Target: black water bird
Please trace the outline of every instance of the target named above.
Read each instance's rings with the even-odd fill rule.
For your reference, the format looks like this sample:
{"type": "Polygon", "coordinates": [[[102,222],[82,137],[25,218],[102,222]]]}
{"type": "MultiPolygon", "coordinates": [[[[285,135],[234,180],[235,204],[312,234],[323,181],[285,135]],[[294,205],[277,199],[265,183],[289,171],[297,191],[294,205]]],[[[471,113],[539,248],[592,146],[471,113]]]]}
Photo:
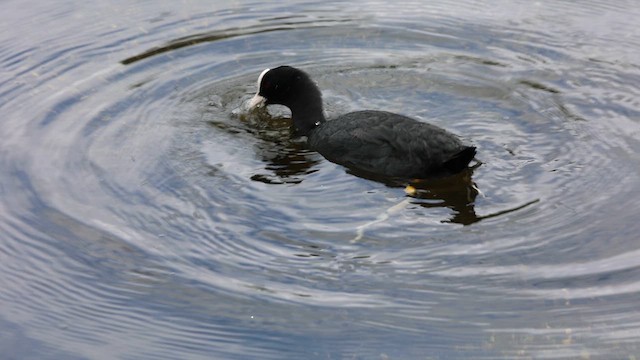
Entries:
{"type": "Polygon", "coordinates": [[[290,66],[281,66],[276,68],[263,70],[258,79],[258,91],[249,104],[251,109],[276,103],[290,108],[295,135],[307,136],[308,146],[331,161],[357,171],[377,175],[406,179],[422,179],[456,174],[466,169],[476,153],[476,147],[464,145],[457,136],[439,127],[401,115],[384,111],[365,110],[347,113],[328,122],[324,116],[321,92],[308,74],[301,70],[290,66]]]}

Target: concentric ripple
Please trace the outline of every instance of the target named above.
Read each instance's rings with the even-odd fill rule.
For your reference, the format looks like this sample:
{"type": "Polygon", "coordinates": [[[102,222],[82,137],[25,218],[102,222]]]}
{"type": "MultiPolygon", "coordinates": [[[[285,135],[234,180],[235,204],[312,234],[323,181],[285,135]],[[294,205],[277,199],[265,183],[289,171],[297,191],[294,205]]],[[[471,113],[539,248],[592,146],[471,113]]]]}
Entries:
{"type": "Polygon", "coordinates": [[[219,358],[237,359],[368,358],[632,358],[638,353],[640,314],[636,306],[640,285],[638,205],[640,132],[640,68],[633,62],[640,55],[636,24],[638,11],[616,3],[457,3],[418,4],[298,2],[286,5],[247,2],[214,5],[200,2],[179,5],[140,3],[23,5],[9,1],[0,26],[0,106],[2,110],[0,156],[0,304],[0,349],[11,358],[130,358],[134,359],[219,358]],[[478,147],[479,167],[461,176],[425,183],[418,196],[408,197],[402,188],[358,176],[312,152],[289,133],[288,109],[275,107],[264,113],[247,113],[245,103],[254,94],[256,77],[265,68],[287,63],[306,69],[322,89],[329,118],[358,109],[385,109],[445,127],[478,147]]]}

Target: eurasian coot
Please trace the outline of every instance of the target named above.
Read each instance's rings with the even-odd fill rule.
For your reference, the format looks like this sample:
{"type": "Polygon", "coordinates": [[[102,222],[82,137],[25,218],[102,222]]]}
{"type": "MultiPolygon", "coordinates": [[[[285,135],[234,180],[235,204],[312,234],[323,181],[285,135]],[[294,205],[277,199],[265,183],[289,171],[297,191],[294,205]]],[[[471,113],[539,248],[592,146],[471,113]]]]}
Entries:
{"type": "Polygon", "coordinates": [[[327,122],[324,115],[321,93],[316,85],[304,71],[289,66],[281,66],[276,68],[263,70],[258,79],[258,91],[250,103],[250,108],[275,104],[287,106],[291,111],[294,130],[297,135],[307,136],[309,147],[331,161],[353,169],[371,174],[410,179],[417,179],[454,174],[467,168],[476,153],[476,147],[464,145],[456,136],[441,128],[390,112],[370,110],[351,112],[327,122]]]}

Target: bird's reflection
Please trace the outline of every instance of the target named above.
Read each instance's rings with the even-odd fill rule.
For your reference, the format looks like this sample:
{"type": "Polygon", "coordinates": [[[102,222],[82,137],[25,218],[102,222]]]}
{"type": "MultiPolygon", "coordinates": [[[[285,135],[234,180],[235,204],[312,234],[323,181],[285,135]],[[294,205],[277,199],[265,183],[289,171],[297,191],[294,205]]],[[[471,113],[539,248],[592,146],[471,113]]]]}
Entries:
{"type": "Polygon", "coordinates": [[[479,163],[459,173],[450,176],[424,179],[404,179],[384,177],[376,174],[372,174],[352,169],[347,170],[350,174],[382,183],[390,187],[403,187],[412,186],[411,192],[407,191],[407,195],[415,199],[412,203],[417,204],[426,208],[440,208],[445,207],[451,209],[455,215],[443,222],[459,223],[457,224],[468,225],[480,221],[481,217],[477,216],[475,210],[475,200],[478,194],[478,190],[472,179],[473,172],[481,164],[479,163]]]}
{"type": "Polygon", "coordinates": [[[314,165],[318,164],[322,159],[320,155],[308,149],[303,141],[292,136],[291,131],[291,119],[287,117],[272,117],[264,108],[247,114],[240,118],[259,140],[254,146],[257,153],[265,164],[265,172],[256,174],[251,177],[252,180],[271,184],[289,184],[302,182],[307,174],[315,172],[314,165]]]}
{"type": "Polygon", "coordinates": [[[473,172],[478,166],[474,166],[454,175],[435,179],[427,179],[412,183],[416,190],[413,196],[418,199],[427,200],[418,202],[422,206],[426,208],[437,207],[446,207],[452,210],[454,214],[447,222],[469,225],[482,220],[475,212],[475,202],[476,198],[479,193],[477,188],[472,179],[473,172]]]}

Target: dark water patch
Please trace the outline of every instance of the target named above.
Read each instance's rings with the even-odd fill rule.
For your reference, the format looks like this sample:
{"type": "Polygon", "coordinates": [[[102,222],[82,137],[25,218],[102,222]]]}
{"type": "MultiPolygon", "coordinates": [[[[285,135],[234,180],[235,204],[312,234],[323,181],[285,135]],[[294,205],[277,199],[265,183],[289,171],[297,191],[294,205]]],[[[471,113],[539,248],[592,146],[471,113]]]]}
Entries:
{"type": "Polygon", "coordinates": [[[166,45],[156,48],[148,50],[138,55],[130,57],[121,61],[121,64],[126,65],[153,56],[185,47],[237,37],[265,33],[291,30],[296,29],[313,29],[351,23],[353,20],[346,19],[342,20],[326,19],[314,19],[302,21],[288,22],[280,22],[279,20],[286,20],[293,19],[290,17],[269,19],[269,22],[277,20],[277,28],[270,25],[259,25],[241,28],[223,30],[188,36],[170,41],[166,45]]]}
{"type": "Polygon", "coordinates": [[[529,86],[534,89],[548,92],[554,94],[560,93],[560,91],[549,87],[542,84],[540,84],[530,80],[521,80],[520,83],[524,85],[529,86]]]}

